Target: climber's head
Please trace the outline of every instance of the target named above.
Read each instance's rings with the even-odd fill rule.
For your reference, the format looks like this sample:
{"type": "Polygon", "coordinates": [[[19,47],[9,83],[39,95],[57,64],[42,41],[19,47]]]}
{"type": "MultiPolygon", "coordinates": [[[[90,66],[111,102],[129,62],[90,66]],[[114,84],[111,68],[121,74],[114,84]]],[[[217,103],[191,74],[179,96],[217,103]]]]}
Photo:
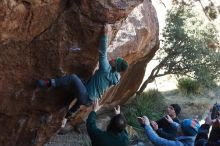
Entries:
{"type": "Polygon", "coordinates": [[[117,59],[112,59],[110,62],[110,63],[112,67],[113,68],[118,72],[123,72],[127,70],[128,66],[129,66],[127,61],[120,57],[115,58],[117,59]]]}
{"type": "Polygon", "coordinates": [[[124,130],[125,130],[127,123],[125,118],[121,114],[117,114],[119,115],[114,116],[111,120],[107,128],[107,130],[108,132],[119,133],[123,131],[124,130]]]}

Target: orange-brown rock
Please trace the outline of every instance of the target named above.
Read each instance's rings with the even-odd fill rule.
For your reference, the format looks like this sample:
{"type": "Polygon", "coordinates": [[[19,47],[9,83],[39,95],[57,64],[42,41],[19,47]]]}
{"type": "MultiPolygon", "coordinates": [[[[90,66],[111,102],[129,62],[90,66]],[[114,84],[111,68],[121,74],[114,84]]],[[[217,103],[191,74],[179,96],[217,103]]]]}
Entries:
{"type": "MultiPolygon", "coordinates": [[[[43,78],[59,77],[66,74],[75,73],[86,79],[90,77],[97,66],[98,60],[98,44],[102,27],[104,23],[111,23],[113,30],[111,37],[111,43],[108,50],[110,58],[118,56],[124,57],[130,63],[129,70],[123,74],[119,85],[110,89],[103,97],[102,103],[105,105],[111,105],[122,104],[127,101],[129,97],[135,93],[142,81],[147,63],[151,60],[159,46],[158,35],[159,28],[155,10],[149,0],[107,0],[41,0],[1,0],[0,5],[0,83],[0,146],[29,146],[33,145],[40,146],[44,144],[60,127],[62,119],[66,112],[64,106],[68,105],[73,98],[71,95],[71,90],[65,89],[55,89],[35,90],[35,80],[43,78]]],[[[71,122],[73,124],[79,122],[88,114],[90,108],[83,108],[71,122]]]]}

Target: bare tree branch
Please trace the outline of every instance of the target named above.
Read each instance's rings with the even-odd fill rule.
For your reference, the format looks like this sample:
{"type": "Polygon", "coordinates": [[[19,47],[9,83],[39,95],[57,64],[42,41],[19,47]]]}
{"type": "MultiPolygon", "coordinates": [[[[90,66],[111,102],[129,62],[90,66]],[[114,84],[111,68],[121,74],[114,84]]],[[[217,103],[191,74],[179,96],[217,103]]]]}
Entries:
{"type": "Polygon", "coordinates": [[[159,0],[162,5],[166,8],[166,7],[165,3],[161,0],[159,0]]]}
{"type": "Polygon", "coordinates": [[[205,8],[202,3],[201,0],[198,0],[202,8],[205,15],[209,20],[210,21],[212,21],[210,17],[206,14],[205,9],[205,8]]]}

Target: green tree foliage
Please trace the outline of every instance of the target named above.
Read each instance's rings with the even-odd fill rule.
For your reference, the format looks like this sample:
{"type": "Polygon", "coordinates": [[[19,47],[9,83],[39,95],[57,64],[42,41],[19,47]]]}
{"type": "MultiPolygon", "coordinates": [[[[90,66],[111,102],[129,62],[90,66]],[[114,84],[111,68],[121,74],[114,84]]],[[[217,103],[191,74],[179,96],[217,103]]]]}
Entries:
{"type": "MultiPolygon", "coordinates": [[[[194,4],[199,3],[202,8],[204,13],[209,20],[211,21],[216,19],[220,13],[219,12],[219,8],[220,6],[213,4],[215,3],[211,0],[201,1],[203,0],[172,0],[172,4],[175,5],[183,6],[183,5],[187,6],[196,5],[194,4]],[[205,2],[209,4],[205,6],[203,4],[205,2]]],[[[162,0],[161,1],[162,3],[162,0]]]]}
{"type": "Polygon", "coordinates": [[[169,74],[184,76],[188,76],[193,78],[197,80],[207,87],[211,87],[215,80],[219,79],[220,67],[220,53],[216,49],[210,46],[217,46],[218,42],[217,31],[214,25],[209,22],[206,23],[200,15],[192,10],[192,7],[188,6],[183,6],[179,7],[176,7],[169,11],[167,17],[166,21],[166,25],[164,29],[162,34],[163,36],[161,48],[158,50],[159,56],[158,58],[160,63],[154,68],[148,78],[137,93],[141,93],[146,88],[147,84],[153,81],[157,77],[163,76],[169,74]]]}
{"type": "Polygon", "coordinates": [[[208,16],[211,20],[215,20],[218,16],[218,8],[216,7],[215,6],[211,1],[210,4],[204,8],[204,12],[205,12],[207,16],[208,14],[208,16]]]}

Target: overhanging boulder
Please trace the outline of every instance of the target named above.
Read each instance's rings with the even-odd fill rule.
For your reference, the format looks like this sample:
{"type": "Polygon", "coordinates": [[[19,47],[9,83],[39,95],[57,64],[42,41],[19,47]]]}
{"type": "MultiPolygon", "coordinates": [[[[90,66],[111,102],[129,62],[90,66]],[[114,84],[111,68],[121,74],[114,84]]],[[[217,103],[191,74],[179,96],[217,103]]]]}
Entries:
{"type": "MultiPolygon", "coordinates": [[[[35,83],[36,79],[58,77],[67,74],[76,73],[86,80],[90,77],[96,68],[98,61],[98,45],[101,31],[103,23],[111,23],[113,30],[111,37],[110,35],[111,42],[108,50],[110,58],[120,56],[125,58],[130,63],[129,70],[123,74],[120,84],[110,89],[103,97],[102,104],[109,105],[123,104],[132,95],[136,92],[142,82],[147,64],[152,58],[159,46],[159,28],[155,10],[149,0],[136,0],[116,1],[110,0],[104,3],[102,0],[45,0],[41,1],[37,0],[10,0],[10,1],[0,1],[1,14],[0,31],[0,46],[1,50],[0,57],[0,128],[1,132],[0,139],[0,145],[5,146],[28,146],[32,145],[41,146],[59,129],[62,119],[66,112],[64,107],[70,103],[72,99],[71,93],[65,89],[56,89],[36,90],[35,83]]],[[[71,120],[72,124],[79,122],[88,115],[89,109],[83,109],[71,120]]]]}

